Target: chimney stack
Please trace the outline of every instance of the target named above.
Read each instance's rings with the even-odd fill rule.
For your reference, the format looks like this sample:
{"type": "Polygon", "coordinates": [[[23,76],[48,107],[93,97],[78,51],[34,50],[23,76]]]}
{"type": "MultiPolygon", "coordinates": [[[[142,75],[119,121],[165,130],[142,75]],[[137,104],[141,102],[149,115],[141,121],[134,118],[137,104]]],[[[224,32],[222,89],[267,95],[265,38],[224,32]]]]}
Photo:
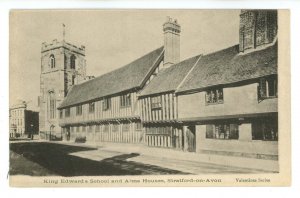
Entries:
{"type": "Polygon", "coordinates": [[[180,36],[181,28],[176,19],[173,20],[172,18],[168,17],[167,16],[167,21],[163,24],[164,38],[164,66],[165,68],[177,63],[180,61],[180,36]]]}

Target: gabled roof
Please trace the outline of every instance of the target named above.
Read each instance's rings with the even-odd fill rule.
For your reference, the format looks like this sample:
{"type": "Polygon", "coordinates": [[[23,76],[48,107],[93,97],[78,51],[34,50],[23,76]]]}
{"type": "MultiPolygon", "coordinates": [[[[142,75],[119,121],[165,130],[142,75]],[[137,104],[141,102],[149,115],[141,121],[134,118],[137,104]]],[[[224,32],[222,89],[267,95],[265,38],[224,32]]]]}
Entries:
{"type": "Polygon", "coordinates": [[[277,50],[277,40],[274,44],[263,49],[243,54],[244,53],[239,53],[239,46],[237,45],[231,47],[220,51],[203,56],[196,65],[176,92],[176,93],[199,90],[208,87],[217,85],[221,85],[233,83],[241,81],[253,79],[268,75],[277,74],[277,59],[278,55],[277,50]]]}
{"type": "Polygon", "coordinates": [[[141,96],[151,95],[161,93],[173,91],[175,91],[180,84],[191,69],[196,63],[197,62],[201,55],[199,55],[185,60],[160,71],[141,92],[140,95],[141,96]]]}
{"type": "Polygon", "coordinates": [[[144,82],[145,78],[149,75],[151,70],[153,70],[159,60],[161,60],[163,56],[163,46],[157,49],[128,64],[118,69],[100,76],[96,78],[77,85],[74,85],[60,106],[58,107],[59,109],[90,101],[95,100],[99,98],[116,94],[125,91],[140,87],[144,82]]]}

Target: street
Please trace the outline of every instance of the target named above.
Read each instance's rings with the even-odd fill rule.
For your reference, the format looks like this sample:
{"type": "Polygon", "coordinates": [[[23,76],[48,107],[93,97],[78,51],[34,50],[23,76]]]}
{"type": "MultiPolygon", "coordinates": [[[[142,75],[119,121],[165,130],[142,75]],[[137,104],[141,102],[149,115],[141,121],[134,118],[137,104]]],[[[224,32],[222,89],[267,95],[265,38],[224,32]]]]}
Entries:
{"type": "Polygon", "coordinates": [[[142,155],[138,153],[123,153],[114,151],[110,151],[99,148],[90,147],[83,144],[76,145],[67,145],[50,142],[32,142],[18,142],[10,143],[10,175],[52,176],[98,176],[121,175],[143,175],[190,174],[219,174],[242,173],[255,173],[255,170],[222,166],[205,163],[187,161],[142,155]]]}

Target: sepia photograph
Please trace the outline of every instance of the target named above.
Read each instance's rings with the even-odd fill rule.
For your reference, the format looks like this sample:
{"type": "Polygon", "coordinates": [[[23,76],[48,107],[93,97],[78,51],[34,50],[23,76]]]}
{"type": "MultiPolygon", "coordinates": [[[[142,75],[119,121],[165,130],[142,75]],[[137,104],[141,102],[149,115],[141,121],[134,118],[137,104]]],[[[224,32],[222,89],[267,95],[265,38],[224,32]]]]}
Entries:
{"type": "Polygon", "coordinates": [[[9,178],[10,186],[21,187],[131,186],[289,186],[290,182],[290,95],[289,34],[289,10],[263,9],[196,9],[192,10],[108,9],[104,10],[11,10],[9,18],[9,178]]]}

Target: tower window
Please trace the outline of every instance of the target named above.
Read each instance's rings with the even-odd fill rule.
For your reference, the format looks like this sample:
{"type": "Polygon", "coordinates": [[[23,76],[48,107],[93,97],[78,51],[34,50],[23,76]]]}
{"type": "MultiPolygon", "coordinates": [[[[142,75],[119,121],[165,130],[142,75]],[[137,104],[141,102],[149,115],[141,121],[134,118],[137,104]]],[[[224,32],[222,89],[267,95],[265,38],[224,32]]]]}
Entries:
{"type": "Polygon", "coordinates": [[[70,67],[71,69],[75,69],[76,63],[76,56],[74,55],[72,55],[70,59],[70,67]]]}
{"type": "Polygon", "coordinates": [[[68,56],[64,55],[64,69],[68,68],[67,67],[67,57],[68,56]]]}
{"type": "Polygon", "coordinates": [[[51,68],[55,68],[55,58],[53,54],[51,54],[50,57],[50,66],[51,68]]]}
{"type": "Polygon", "coordinates": [[[75,75],[72,75],[72,85],[76,84],[75,83],[75,75]]]}
{"type": "Polygon", "coordinates": [[[50,119],[54,119],[56,116],[56,101],[54,95],[54,94],[52,91],[50,94],[50,103],[49,101],[50,105],[49,103],[50,109],[50,119]]]}

